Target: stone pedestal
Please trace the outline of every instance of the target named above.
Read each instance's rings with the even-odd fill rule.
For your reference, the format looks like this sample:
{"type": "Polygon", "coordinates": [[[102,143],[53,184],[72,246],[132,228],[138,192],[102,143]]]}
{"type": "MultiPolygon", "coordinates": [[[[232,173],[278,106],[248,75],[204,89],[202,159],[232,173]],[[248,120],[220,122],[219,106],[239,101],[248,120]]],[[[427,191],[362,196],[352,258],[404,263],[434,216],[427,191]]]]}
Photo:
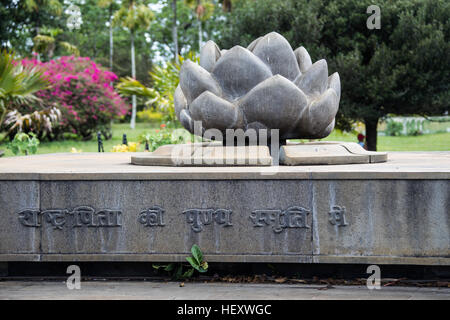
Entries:
{"type": "Polygon", "coordinates": [[[199,244],[209,262],[361,263],[390,264],[450,265],[450,152],[392,153],[388,162],[327,166],[175,167],[130,165],[130,153],[94,153],[42,155],[0,159],[0,261],[184,261],[192,245],[199,244]]]}
{"type": "Polygon", "coordinates": [[[218,142],[189,144],[167,145],[162,146],[153,152],[133,155],[130,162],[135,165],[154,166],[252,166],[289,165],[328,165],[374,163],[387,162],[388,156],[386,152],[372,152],[366,150],[356,143],[327,141],[325,142],[293,143],[289,143],[280,147],[278,155],[272,151],[272,159],[271,157],[268,146],[223,146],[218,142]]]}

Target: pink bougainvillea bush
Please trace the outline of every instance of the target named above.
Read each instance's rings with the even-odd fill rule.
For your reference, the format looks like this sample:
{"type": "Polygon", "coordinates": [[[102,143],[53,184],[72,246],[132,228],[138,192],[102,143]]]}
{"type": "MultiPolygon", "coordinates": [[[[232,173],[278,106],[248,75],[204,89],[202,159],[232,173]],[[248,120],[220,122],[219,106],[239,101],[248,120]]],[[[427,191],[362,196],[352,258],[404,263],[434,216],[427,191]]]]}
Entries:
{"type": "MultiPolygon", "coordinates": [[[[33,65],[42,68],[44,76],[48,78],[51,84],[51,88],[37,92],[37,96],[47,105],[55,105],[63,112],[58,131],[74,133],[86,139],[91,139],[96,131],[101,131],[107,136],[110,131],[111,120],[124,116],[129,110],[129,104],[120,97],[111,84],[118,77],[113,73],[106,70],[87,57],[64,56],[58,59],[47,62],[41,62],[35,59],[22,59],[22,65],[33,65]]],[[[35,106],[28,106],[31,110],[35,106]]]]}

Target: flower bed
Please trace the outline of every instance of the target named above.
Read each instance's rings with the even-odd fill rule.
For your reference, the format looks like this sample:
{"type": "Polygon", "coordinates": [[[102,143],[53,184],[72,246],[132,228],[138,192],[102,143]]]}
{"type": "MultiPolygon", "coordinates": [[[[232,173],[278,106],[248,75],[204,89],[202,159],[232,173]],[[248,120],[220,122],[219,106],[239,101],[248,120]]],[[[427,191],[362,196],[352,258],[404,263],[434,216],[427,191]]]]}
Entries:
{"type": "MultiPolygon", "coordinates": [[[[118,77],[113,73],[106,70],[87,57],[64,56],[58,59],[47,62],[41,62],[34,59],[23,59],[21,64],[38,66],[44,70],[44,75],[48,78],[52,85],[49,89],[39,91],[36,95],[43,100],[44,105],[56,105],[62,111],[62,118],[55,134],[66,132],[74,133],[86,139],[90,139],[96,131],[103,131],[106,137],[112,120],[124,116],[129,110],[129,105],[114,90],[112,83],[118,77]]],[[[37,106],[26,106],[31,109],[37,106]]]]}

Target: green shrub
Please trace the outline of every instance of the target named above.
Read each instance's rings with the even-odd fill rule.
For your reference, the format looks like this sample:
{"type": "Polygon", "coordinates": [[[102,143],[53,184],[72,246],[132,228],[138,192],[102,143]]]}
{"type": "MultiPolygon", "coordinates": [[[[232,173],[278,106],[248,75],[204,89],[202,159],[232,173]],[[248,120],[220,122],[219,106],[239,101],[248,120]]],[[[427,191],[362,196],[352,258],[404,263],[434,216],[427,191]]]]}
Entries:
{"type": "Polygon", "coordinates": [[[403,128],[403,124],[399,122],[397,122],[391,119],[388,119],[386,122],[386,135],[391,136],[399,136],[402,134],[403,128]]]}
{"type": "Polygon", "coordinates": [[[144,122],[157,123],[161,123],[163,120],[163,113],[154,110],[148,109],[144,109],[144,110],[137,112],[137,116],[138,122],[144,122]]]}
{"type": "Polygon", "coordinates": [[[35,134],[31,132],[28,134],[20,132],[15,135],[13,140],[7,144],[7,148],[11,150],[13,154],[17,155],[22,153],[26,155],[36,153],[39,143],[40,143],[35,134]]]}
{"type": "Polygon", "coordinates": [[[421,124],[423,124],[419,121],[414,119],[410,120],[409,119],[406,123],[406,134],[409,136],[417,136],[422,134],[423,133],[422,131],[421,124]]]}
{"type": "MultiPolygon", "coordinates": [[[[42,71],[51,84],[50,88],[37,92],[36,96],[40,98],[45,105],[51,106],[56,104],[63,114],[58,127],[54,128],[54,133],[58,139],[65,132],[71,132],[81,136],[85,140],[91,140],[98,131],[102,132],[107,140],[111,136],[109,132],[112,120],[125,116],[129,110],[129,105],[115,92],[111,83],[117,79],[116,75],[97,64],[88,57],[63,56],[57,59],[46,62],[42,62],[35,59],[24,59],[20,62],[25,66],[36,68],[42,71]]],[[[37,106],[25,106],[20,111],[34,112],[37,106]]]]}
{"type": "Polygon", "coordinates": [[[177,144],[182,142],[182,137],[177,138],[172,135],[172,131],[167,128],[166,124],[161,124],[160,129],[153,132],[147,132],[142,134],[139,138],[139,142],[144,144],[148,144],[149,150],[151,152],[155,150],[159,147],[163,145],[172,144],[177,144]]]}

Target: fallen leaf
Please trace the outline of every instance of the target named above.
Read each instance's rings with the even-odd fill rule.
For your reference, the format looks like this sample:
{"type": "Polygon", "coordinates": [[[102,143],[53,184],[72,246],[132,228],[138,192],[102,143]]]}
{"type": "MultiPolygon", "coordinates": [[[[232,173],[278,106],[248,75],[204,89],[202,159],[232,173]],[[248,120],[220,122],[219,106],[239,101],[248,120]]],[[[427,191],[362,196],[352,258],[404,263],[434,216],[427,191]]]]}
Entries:
{"type": "Polygon", "coordinates": [[[318,290],[324,290],[333,289],[334,287],[332,285],[328,284],[328,285],[324,287],[318,288],[318,290]]]}
{"type": "Polygon", "coordinates": [[[289,279],[289,281],[299,283],[307,283],[307,281],[299,279],[289,279]]]}
{"type": "Polygon", "coordinates": [[[274,280],[276,281],[274,282],[278,283],[282,283],[286,282],[287,278],[278,278],[274,280]]]}

